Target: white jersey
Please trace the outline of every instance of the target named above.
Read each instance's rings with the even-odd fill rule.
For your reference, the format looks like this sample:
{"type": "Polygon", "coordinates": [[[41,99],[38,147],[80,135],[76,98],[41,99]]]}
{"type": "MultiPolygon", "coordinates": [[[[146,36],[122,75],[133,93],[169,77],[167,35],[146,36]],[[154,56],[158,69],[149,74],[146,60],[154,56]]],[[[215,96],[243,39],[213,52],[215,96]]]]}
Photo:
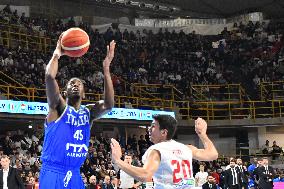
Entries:
{"type": "Polygon", "coordinates": [[[147,158],[152,150],[156,150],[160,152],[161,158],[160,166],[156,172],[153,177],[154,187],[156,189],[184,189],[193,188],[195,185],[193,176],[192,161],[192,151],[185,145],[174,140],[169,140],[171,141],[162,142],[154,145],[149,148],[145,153],[142,158],[143,163],[145,164],[147,158]]]}

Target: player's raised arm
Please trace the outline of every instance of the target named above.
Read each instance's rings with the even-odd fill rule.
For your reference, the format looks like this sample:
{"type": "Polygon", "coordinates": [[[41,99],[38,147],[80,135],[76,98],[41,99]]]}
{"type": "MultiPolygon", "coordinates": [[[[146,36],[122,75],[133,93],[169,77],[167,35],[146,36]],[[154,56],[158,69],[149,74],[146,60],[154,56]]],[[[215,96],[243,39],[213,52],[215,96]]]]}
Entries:
{"type": "Polygon", "coordinates": [[[48,121],[52,121],[53,119],[49,120],[50,114],[51,112],[56,110],[57,109],[59,105],[60,105],[65,102],[60,94],[60,92],[59,87],[57,81],[55,80],[58,70],[58,61],[61,55],[62,55],[61,44],[61,39],[62,35],[61,35],[58,40],[56,48],[51,59],[46,67],[45,75],[46,89],[47,99],[50,110],[49,112],[49,116],[47,117],[48,121]]]}
{"type": "Polygon", "coordinates": [[[195,120],[195,130],[203,144],[204,148],[205,149],[199,149],[191,145],[188,145],[188,147],[192,150],[193,158],[200,161],[209,161],[216,160],[218,157],[218,153],[213,143],[209,138],[206,133],[207,129],[207,125],[206,121],[201,118],[197,118],[199,119],[195,120]]]}
{"type": "Polygon", "coordinates": [[[124,161],[120,159],[122,155],[121,148],[119,144],[115,139],[111,139],[112,161],[119,169],[121,169],[129,175],[133,177],[137,180],[143,182],[151,182],[153,176],[158,169],[160,165],[161,157],[160,152],[156,150],[151,150],[148,155],[144,165],[143,167],[139,167],[133,166],[124,161]]]}
{"type": "Polygon", "coordinates": [[[86,106],[90,109],[91,115],[91,120],[97,119],[98,118],[110,111],[113,108],[114,104],[114,92],[113,85],[110,72],[110,65],[113,59],[114,55],[115,47],[116,44],[113,40],[107,47],[107,54],[103,62],[104,80],[104,99],[93,105],[88,105],[86,106]]]}

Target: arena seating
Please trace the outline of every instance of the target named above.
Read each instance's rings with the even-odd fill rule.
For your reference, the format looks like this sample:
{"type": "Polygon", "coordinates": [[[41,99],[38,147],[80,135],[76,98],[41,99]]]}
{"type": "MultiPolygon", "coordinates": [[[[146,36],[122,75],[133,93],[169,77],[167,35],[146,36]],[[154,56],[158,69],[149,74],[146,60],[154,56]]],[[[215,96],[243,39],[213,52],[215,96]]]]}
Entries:
{"type": "MultiPolygon", "coordinates": [[[[237,111],[234,115],[238,118],[246,118],[252,114],[238,111],[242,105],[242,111],[249,111],[250,103],[243,101],[259,100],[259,106],[266,106],[270,99],[282,99],[283,93],[279,92],[283,82],[274,82],[283,79],[283,67],[284,55],[282,35],[283,27],[275,23],[266,24],[250,22],[246,25],[237,22],[232,31],[224,30],[219,36],[201,36],[194,33],[189,34],[164,31],[154,34],[150,31],[145,30],[135,32],[121,31],[117,28],[110,28],[104,33],[93,31],[87,23],[83,23],[78,26],[88,32],[91,38],[91,46],[88,54],[83,58],[60,58],[60,67],[58,77],[59,84],[63,88],[70,76],[82,78],[85,82],[86,93],[101,94],[103,90],[103,74],[100,69],[105,53],[105,46],[113,39],[117,41],[117,46],[115,62],[112,66],[113,79],[116,95],[123,96],[115,99],[117,107],[134,107],[143,109],[169,109],[173,110],[174,106],[178,107],[180,112],[186,119],[190,116],[195,117],[205,112],[209,119],[215,118],[226,119],[232,118],[232,114],[224,116],[224,111],[235,106],[237,111]],[[212,42],[225,38],[226,44],[221,44],[216,48],[212,48],[212,42]],[[203,109],[202,102],[206,106],[219,111],[219,114],[211,115],[208,109],[203,109]],[[196,106],[192,106],[193,102],[201,102],[196,106]],[[167,93],[171,95],[159,95],[167,93]],[[161,96],[157,100],[156,96],[161,96]]],[[[59,19],[54,21],[40,18],[31,18],[13,13],[6,7],[0,14],[0,69],[3,74],[10,77],[16,81],[13,85],[18,85],[13,94],[18,92],[23,94],[22,89],[33,88],[34,95],[32,100],[40,101],[45,92],[34,88],[44,89],[44,69],[50,57],[56,41],[61,32],[76,25],[72,19],[66,25],[59,19]],[[8,37],[7,33],[15,33],[8,37]]],[[[22,171],[22,176],[28,186],[33,185],[37,182],[40,166],[39,158],[42,150],[42,137],[18,131],[17,133],[8,132],[1,140],[0,154],[10,155],[13,166],[22,171]]],[[[97,138],[93,136],[90,141],[89,155],[81,170],[85,178],[95,175],[101,181],[106,175],[113,176],[117,174],[111,165],[109,154],[109,140],[101,136],[97,138]]],[[[134,153],[136,166],[140,164],[141,152],[151,145],[147,137],[141,136],[141,141],[132,136],[123,150],[134,153]]],[[[226,158],[222,158],[215,162],[208,163],[206,167],[222,176],[222,170],[228,163],[226,158]]],[[[99,95],[90,95],[87,100],[99,100],[99,95]]],[[[283,181],[283,170],[277,170],[277,174],[283,181]]],[[[194,162],[194,173],[198,172],[198,162],[194,162]]],[[[268,113],[259,111],[260,116],[268,113]]],[[[279,101],[279,107],[283,107],[283,103],[279,101]]],[[[12,97],[19,99],[21,95],[12,97]]],[[[125,144],[125,141],[120,140],[121,144],[125,144]]],[[[222,177],[217,183],[222,183],[222,177]]]]}

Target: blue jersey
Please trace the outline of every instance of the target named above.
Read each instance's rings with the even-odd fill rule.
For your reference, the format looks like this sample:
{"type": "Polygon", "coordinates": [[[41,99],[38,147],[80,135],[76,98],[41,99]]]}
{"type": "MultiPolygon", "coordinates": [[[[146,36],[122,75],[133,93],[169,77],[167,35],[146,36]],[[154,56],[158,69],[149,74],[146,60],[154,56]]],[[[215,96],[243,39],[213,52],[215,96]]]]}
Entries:
{"type": "Polygon", "coordinates": [[[248,167],[248,171],[250,174],[254,174],[253,173],[256,167],[256,165],[252,164],[248,167]]]}
{"type": "Polygon", "coordinates": [[[79,110],[77,110],[71,106],[67,105],[66,106],[61,116],[56,120],[52,122],[45,124],[45,134],[42,154],[41,159],[43,164],[58,165],[63,167],[75,169],[79,169],[82,164],[87,156],[90,136],[90,113],[88,108],[81,106],[79,110]]]}

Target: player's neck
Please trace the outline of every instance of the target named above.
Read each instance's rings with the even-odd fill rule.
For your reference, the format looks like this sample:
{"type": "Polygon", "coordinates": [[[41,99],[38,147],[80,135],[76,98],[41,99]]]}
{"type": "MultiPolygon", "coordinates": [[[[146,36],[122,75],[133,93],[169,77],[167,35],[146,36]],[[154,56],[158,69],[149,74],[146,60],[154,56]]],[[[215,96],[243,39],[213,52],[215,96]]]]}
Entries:
{"type": "Polygon", "coordinates": [[[172,139],[162,139],[157,143],[166,142],[167,142],[171,140],[172,139]]]}
{"type": "Polygon", "coordinates": [[[78,100],[78,99],[67,98],[67,103],[68,105],[73,107],[77,110],[80,108],[81,104],[81,99],[78,100]]]}

